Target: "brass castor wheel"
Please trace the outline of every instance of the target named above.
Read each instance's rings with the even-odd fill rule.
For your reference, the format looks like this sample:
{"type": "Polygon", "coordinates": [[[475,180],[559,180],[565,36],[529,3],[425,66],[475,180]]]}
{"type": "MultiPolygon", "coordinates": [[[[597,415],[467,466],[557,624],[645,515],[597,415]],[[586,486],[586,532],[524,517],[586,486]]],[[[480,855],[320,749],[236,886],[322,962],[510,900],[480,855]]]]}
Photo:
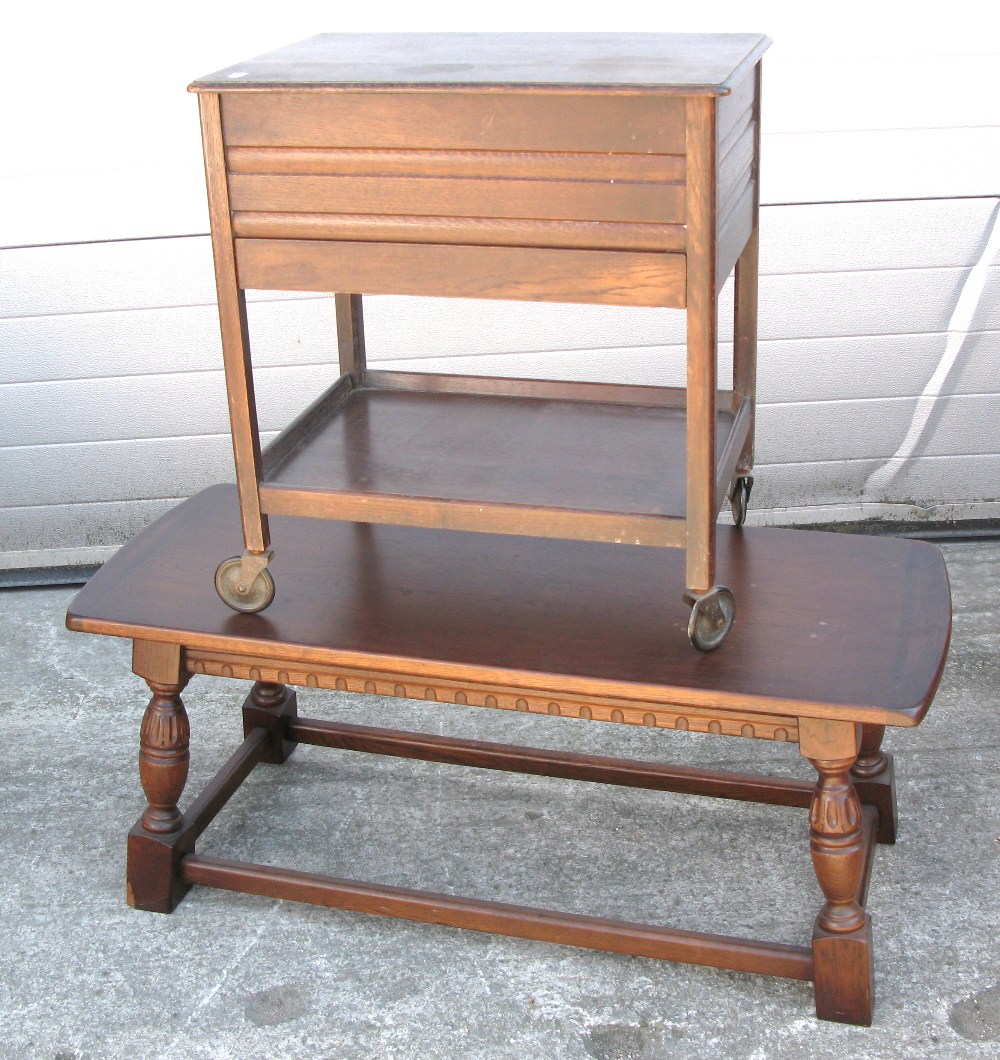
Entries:
{"type": "Polygon", "coordinates": [[[744,524],[754,480],[752,476],[740,476],[735,482],[729,498],[735,527],[740,527],[744,524]]]}
{"type": "Polygon", "coordinates": [[[273,600],[275,593],[275,585],[272,575],[266,568],[259,570],[252,579],[240,577],[243,564],[242,557],[233,557],[222,562],[216,571],[215,584],[218,595],[231,609],[245,613],[256,613],[266,608],[273,600]]]}
{"type": "Polygon", "coordinates": [[[704,652],[713,651],[721,645],[732,627],[735,613],[735,603],[733,593],[725,586],[717,585],[701,595],[688,594],[685,598],[693,606],[688,625],[688,635],[692,645],[698,650],[704,652]]]}

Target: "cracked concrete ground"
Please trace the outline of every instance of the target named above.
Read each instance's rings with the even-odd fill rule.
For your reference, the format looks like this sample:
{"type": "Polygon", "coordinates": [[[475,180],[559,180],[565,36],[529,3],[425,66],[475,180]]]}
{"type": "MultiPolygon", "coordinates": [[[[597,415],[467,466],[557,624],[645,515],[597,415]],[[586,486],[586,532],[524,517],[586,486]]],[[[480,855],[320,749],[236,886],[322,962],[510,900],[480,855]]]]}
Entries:
{"type": "MultiPolygon", "coordinates": [[[[63,1058],[543,1058],[551,1060],[657,1060],[661,1058],[1000,1057],[1000,800],[996,793],[1000,719],[1000,542],[945,544],[956,606],[952,654],[936,701],[922,727],[886,736],[897,763],[900,833],[897,846],[877,848],[869,906],[875,926],[876,1023],[868,1030],[816,1021],[809,984],[610,955],[196,888],[171,916],[133,911],[124,904],[124,837],[144,805],[136,774],[138,725],[148,695],[131,672],[127,642],[66,633],[62,619],[74,589],[10,590],[0,596],[0,734],[5,762],[0,781],[0,1057],[63,1058]]],[[[201,851],[386,882],[803,944],[821,900],[808,858],[805,812],[471,770],[300,746],[287,766],[259,768],[199,843],[201,851]]],[[[728,768],[810,776],[791,746],[303,690],[299,710],[312,715],[458,735],[728,768]]],[[[207,780],[239,740],[243,684],[196,677],[184,693],[193,729],[189,796],[207,780]]]]}

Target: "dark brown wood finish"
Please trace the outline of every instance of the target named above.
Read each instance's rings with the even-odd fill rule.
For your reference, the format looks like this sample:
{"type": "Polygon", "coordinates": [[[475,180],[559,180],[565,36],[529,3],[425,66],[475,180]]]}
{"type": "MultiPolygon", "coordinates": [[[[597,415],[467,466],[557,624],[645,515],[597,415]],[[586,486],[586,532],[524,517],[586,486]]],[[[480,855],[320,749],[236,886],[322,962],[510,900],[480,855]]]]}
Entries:
{"type": "MultiPolygon", "coordinates": [[[[155,863],[130,848],[130,879],[139,893],[150,894],[172,881],[180,890],[198,884],[408,919],[729,969],[820,981],[808,948],[619,921],[366,883],[262,865],[202,857],[194,854],[194,843],[257,762],[285,760],[267,756],[275,737],[355,750],[610,783],[795,806],[807,805],[811,789],[800,782],[672,768],[659,765],[404,733],[295,718],[286,689],[258,681],[243,710],[247,736],[240,747],[189,810],[182,829],[173,839],[171,864],[155,863]],[[283,714],[284,734],[274,728],[279,714],[283,714]]],[[[863,905],[870,873],[876,811],[868,806],[862,816],[863,865],[854,898],[863,905]]],[[[824,974],[837,980],[840,968],[829,952],[819,951],[831,965],[824,974]]],[[[812,797],[814,807],[823,805],[824,785],[812,797]]],[[[143,904],[143,908],[169,912],[173,905],[143,904]]]]}
{"type": "Polygon", "coordinates": [[[142,817],[142,827],[149,833],[166,833],[178,830],[183,819],[177,805],[188,778],[190,727],[180,694],[186,679],[177,683],[165,684],[153,681],[148,682],[153,695],[143,718],[140,739],[139,776],[149,804],[142,817]]]}
{"type": "MultiPolygon", "coordinates": [[[[581,401],[660,408],[683,408],[687,402],[684,388],[600,382],[588,382],[488,376],[458,376],[434,373],[375,370],[368,373],[366,382],[371,388],[392,391],[418,392],[426,394],[461,394],[486,396],[535,398],[550,401],[581,401]]],[[[720,392],[726,404],[730,404],[733,396],[731,392],[720,392]]]]}
{"type": "MultiPolygon", "coordinates": [[[[269,513],[661,546],[684,543],[684,496],[676,469],[686,453],[683,426],[685,390],[674,388],[364,371],[365,391],[355,384],[355,373],[343,376],[269,445],[263,456],[262,504],[269,513]],[[638,459],[633,448],[646,442],[653,460],[638,459]],[[539,449],[547,454],[544,464],[533,460],[539,449]],[[630,475],[619,474],[631,462],[630,475]]],[[[722,442],[716,477],[716,510],[724,503],[752,415],[746,400],[736,407],[731,392],[720,392],[716,431],[722,442]]],[[[337,296],[343,302],[360,309],[360,296],[337,296]]],[[[341,365],[348,369],[356,363],[349,356],[341,365]]]]}
{"type": "Polygon", "coordinates": [[[890,844],[895,843],[897,830],[897,809],[894,779],[894,763],[892,757],[881,749],[885,727],[880,725],[863,725],[859,755],[851,771],[854,787],[863,803],[874,805],[878,811],[878,842],[890,844]]]}
{"type": "MultiPolygon", "coordinates": [[[[342,375],[304,410],[268,445],[261,458],[261,478],[267,477],[317,432],[337,410],[357,384],[353,373],[342,375]]],[[[351,362],[351,351],[345,351],[342,345],[341,350],[341,360],[351,362]]],[[[342,317],[338,317],[338,330],[341,325],[342,317]]],[[[356,296],[335,296],[339,298],[351,298],[356,296]]],[[[345,335],[343,340],[350,343],[350,338],[345,335]]]]}
{"type": "Polygon", "coordinates": [[[141,818],[142,827],[146,833],[161,834],[175,832],[181,827],[182,817],[177,805],[183,792],[188,776],[190,728],[184,704],[180,694],[190,677],[183,666],[179,645],[136,640],[133,649],[133,671],[145,679],[153,694],[144,714],[140,734],[139,775],[148,804],[141,818]]]}
{"type": "Polygon", "coordinates": [[[861,803],[850,777],[860,749],[862,727],[846,716],[843,720],[805,720],[800,729],[800,749],[818,771],[818,781],[810,811],[810,850],[818,882],[827,900],[816,918],[813,936],[814,978],[817,1016],[826,1020],[870,1026],[873,1012],[873,955],[870,919],[863,906],[870,866],[870,835],[866,836],[865,821],[861,803]]]}
{"type": "Polygon", "coordinates": [[[295,742],[404,758],[608,784],[793,807],[809,808],[815,786],[807,782],[690,768],[478,741],[465,740],[340,723],[304,719],[291,722],[286,732],[295,742]]]}
{"type": "Polygon", "coordinates": [[[469,703],[512,689],[535,691],[543,702],[584,701],[617,709],[629,701],[643,712],[751,711],[763,716],[841,718],[846,708],[855,721],[879,725],[914,726],[924,716],[940,678],[950,633],[950,594],[941,552],[927,543],[788,530],[719,528],[719,574],[745,602],[730,638],[711,658],[695,653],[675,629],[687,621],[684,603],[661,589],[679,577],[683,556],[672,550],[351,524],[275,517],[277,597],[266,613],[235,615],[215,596],[211,575],[239,525],[235,488],[218,485],[185,502],[125,546],[76,597],[67,620],[72,629],[182,645],[186,648],[263,657],[306,676],[311,665],[365,671],[373,681],[408,673],[418,697],[437,682],[469,691],[469,703]]]}
{"type": "Polygon", "coordinates": [[[607,951],[806,980],[812,979],[812,958],[806,948],[634,923],[356,881],[341,878],[191,854],[180,864],[183,882],[344,909],[607,951]]]}
{"type": "Polygon", "coordinates": [[[194,851],[196,841],[237,790],[266,751],[269,744],[269,731],[264,728],[256,728],[233,754],[219,772],[187,809],[180,828],[168,834],[147,832],[141,818],[129,833],[127,851],[127,900],[132,907],[148,911],[167,913],[172,911],[190,887],[181,877],[180,866],[182,858],[194,851]]]}
{"type": "Polygon", "coordinates": [[[178,807],[188,775],[190,726],[180,693],[190,678],[183,665],[183,655],[179,644],[137,639],[133,643],[133,671],[145,679],[154,694],[144,715],[140,732],[139,772],[142,787],[147,799],[147,807],[128,836],[127,900],[133,907],[170,913],[189,888],[179,877],[180,856],[193,850],[193,843],[187,840],[187,822],[178,807]]]}
{"type": "MultiPolygon", "coordinates": [[[[672,472],[685,455],[685,422],[682,408],[594,401],[511,395],[364,388],[351,390],[311,436],[310,443],[292,452],[266,479],[267,484],[407,496],[639,515],[684,516],[685,507],[683,484],[672,472]]],[[[725,407],[717,413],[719,435],[727,436],[735,418],[725,407]]]]}
{"type": "Polygon", "coordinates": [[[142,723],[139,771],[148,806],[128,837],[128,901],[139,908],[169,913],[193,884],[623,953],[812,980],[820,1018],[867,1025],[872,1017],[872,927],[865,908],[875,843],[895,840],[893,761],[880,749],[885,726],[915,726],[926,713],[941,674],[951,626],[947,578],[939,552],[925,544],[778,530],[716,530],[714,520],[735,476],[753,468],[761,55],[770,42],[754,35],[443,35],[322,36],[198,81],[237,479],[180,505],[124,548],[78,595],[66,620],[72,629],[133,638],[133,667],[154,692],[142,723]],[[808,948],[398,888],[200,855],[195,843],[258,763],[284,763],[297,744],[809,809],[810,851],[824,898],[808,948]],[[688,390],[367,372],[360,291],[687,307],[688,390]],[[816,769],[816,784],[299,718],[295,685],[795,743],[816,769]],[[340,376],[261,456],[243,288],[335,291],[340,376]],[[243,711],[244,742],[184,813],[178,808],[187,775],[189,727],[180,693],[192,674],[252,680],[243,711]],[[718,579],[736,592],[739,622],[713,655],[692,652],[682,634],[690,612],[669,584],[702,593],[718,579]],[[242,522],[247,550],[235,576],[247,583],[270,561],[279,591],[265,613],[233,613],[213,591],[212,576],[242,522]],[[734,392],[717,391],[717,291],[736,265],[734,392]],[[640,545],[684,546],[682,556],[640,545]]]}
{"type": "Polygon", "coordinates": [[[266,730],[268,742],[258,761],[270,764],[283,764],[294,750],[298,741],[289,730],[298,720],[296,693],[280,683],[256,680],[243,708],[244,738],[251,738],[258,729],[266,730]]]}
{"type": "Polygon", "coordinates": [[[892,766],[879,749],[884,725],[919,722],[936,685],[948,633],[948,584],[938,551],[925,544],[778,530],[720,534],[720,570],[742,591],[749,615],[717,654],[698,657],[679,644],[667,655],[650,641],[673,605],[652,584],[650,560],[681,556],[657,550],[275,519],[283,581],[291,594],[263,615],[233,615],[211,592],[203,575],[238,519],[235,488],[218,486],[181,505],[123,549],[80,593],[67,619],[70,627],[134,638],[133,667],[155,690],[143,732],[140,772],[151,804],[128,837],[128,895],[135,907],[169,913],[193,884],[650,957],[812,980],[821,1018],[864,1024],[872,1020],[871,927],[864,909],[875,840],[883,837],[892,766]],[[810,809],[812,857],[826,902],[817,919],[811,949],[392,887],[199,855],[195,842],[258,763],[283,762],[299,742],[361,752],[810,809]],[[816,784],[451,738],[300,718],[289,683],[492,706],[772,739],[797,739],[820,776],[816,784]],[[243,710],[244,743],[182,816],[177,807],[186,771],[187,729],[178,693],[191,672],[254,680],[243,710]],[[333,595],[312,574],[317,562],[339,588],[333,595]],[[796,595],[794,614],[775,574],[779,568],[796,595]]]}

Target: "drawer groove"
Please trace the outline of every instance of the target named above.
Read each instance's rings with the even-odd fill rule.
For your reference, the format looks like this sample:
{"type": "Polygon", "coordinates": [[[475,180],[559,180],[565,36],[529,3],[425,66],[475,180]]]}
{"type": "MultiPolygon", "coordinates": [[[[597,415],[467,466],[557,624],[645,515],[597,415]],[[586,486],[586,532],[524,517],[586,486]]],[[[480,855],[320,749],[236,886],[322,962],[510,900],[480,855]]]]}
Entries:
{"type": "Polygon", "coordinates": [[[717,191],[720,216],[724,216],[752,179],[756,128],[755,123],[750,123],[745,127],[737,138],[730,140],[726,154],[720,159],[717,181],[717,191]]]}
{"type": "Polygon", "coordinates": [[[448,176],[502,178],[565,179],[683,182],[685,175],[685,158],[681,155],[575,152],[518,152],[359,148],[332,148],[230,147],[227,152],[227,168],[230,173],[276,173],[327,176],[363,175],[376,176],[448,176]]]}
{"type": "Polygon", "coordinates": [[[497,219],[464,217],[456,218],[429,216],[261,212],[242,211],[233,214],[233,231],[236,236],[255,238],[456,244],[606,250],[685,251],[687,234],[685,226],[658,224],[497,219]]]}
{"type": "Polygon", "coordinates": [[[755,182],[749,165],[735,179],[731,180],[728,186],[724,188],[720,187],[718,191],[718,209],[717,214],[720,220],[720,228],[730,214],[745,195],[748,189],[753,187],[755,182]]]}
{"type": "Polygon", "coordinates": [[[735,266],[741,252],[753,230],[756,185],[749,181],[726,215],[722,215],[717,242],[716,266],[717,270],[717,289],[720,290],[735,266]]]}
{"type": "Polygon", "coordinates": [[[732,159],[735,154],[745,158],[749,155],[752,159],[756,126],[753,114],[748,112],[733,128],[729,134],[719,145],[718,155],[721,169],[725,168],[727,159],[732,159]]]}
{"type": "Polygon", "coordinates": [[[756,87],[752,68],[739,84],[737,84],[729,95],[717,98],[717,139],[719,143],[726,139],[737,124],[741,123],[753,112],[756,87]]]}

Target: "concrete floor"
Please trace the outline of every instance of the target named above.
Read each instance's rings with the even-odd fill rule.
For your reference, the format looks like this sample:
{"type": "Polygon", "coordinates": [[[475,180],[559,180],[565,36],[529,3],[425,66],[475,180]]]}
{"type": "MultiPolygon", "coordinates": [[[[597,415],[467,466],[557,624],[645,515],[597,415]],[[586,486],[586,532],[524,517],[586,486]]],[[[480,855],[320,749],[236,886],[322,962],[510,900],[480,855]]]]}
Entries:
{"type": "MultiPolygon", "coordinates": [[[[253,1058],[257,1057],[656,1060],[660,1058],[1000,1057],[1000,799],[997,795],[997,752],[1000,745],[1000,542],[945,544],[956,617],[952,653],[937,700],[921,728],[887,736],[897,764],[901,833],[896,847],[877,849],[869,907],[875,926],[876,1016],[871,1030],[816,1021],[809,984],[610,955],[197,889],[169,916],[133,911],[124,904],[124,837],[144,805],[135,770],[139,721],[147,698],[144,685],[130,674],[127,642],[66,633],[62,618],[73,589],[12,590],[0,595],[0,742],[6,762],[0,780],[0,1057],[253,1058]]],[[[301,748],[284,768],[260,767],[199,844],[198,850],[394,883],[804,944],[821,899],[808,861],[805,813],[301,748]]],[[[302,713],[467,736],[809,777],[794,747],[310,691],[299,692],[302,713]]],[[[197,677],[184,694],[193,728],[190,794],[199,788],[238,742],[243,685],[197,677]]]]}

